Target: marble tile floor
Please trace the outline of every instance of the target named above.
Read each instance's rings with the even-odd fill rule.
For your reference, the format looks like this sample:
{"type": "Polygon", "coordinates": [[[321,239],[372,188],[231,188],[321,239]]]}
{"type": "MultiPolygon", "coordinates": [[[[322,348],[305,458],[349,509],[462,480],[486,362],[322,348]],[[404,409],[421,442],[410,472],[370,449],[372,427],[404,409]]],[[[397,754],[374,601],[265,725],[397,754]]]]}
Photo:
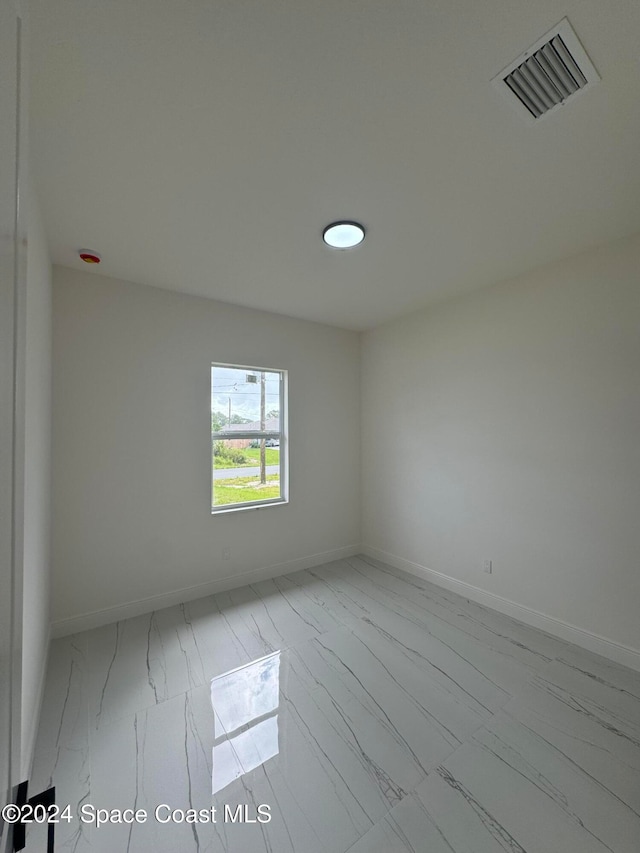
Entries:
{"type": "MultiPolygon", "coordinates": [[[[457,853],[638,853],[640,849],[640,675],[370,558],[358,557],[306,570],[54,641],[30,790],[56,784],[58,806],[70,805],[70,820],[57,825],[56,850],[137,853],[457,853]],[[96,809],[122,810],[145,810],[145,822],[96,824],[96,809]]],[[[45,850],[42,827],[29,831],[27,851],[45,850]]]]}

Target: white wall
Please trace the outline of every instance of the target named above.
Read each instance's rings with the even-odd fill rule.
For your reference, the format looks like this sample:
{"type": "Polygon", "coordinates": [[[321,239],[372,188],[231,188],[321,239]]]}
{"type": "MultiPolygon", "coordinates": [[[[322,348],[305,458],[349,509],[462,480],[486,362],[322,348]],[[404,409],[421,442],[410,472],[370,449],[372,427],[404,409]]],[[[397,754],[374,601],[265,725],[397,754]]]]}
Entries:
{"type": "Polygon", "coordinates": [[[50,492],[51,434],[51,271],[46,238],[35,192],[30,188],[28,199],[26,298],[25,316],[26,330],[24,377],[24,488],[22,698],[22,741],[23,779],[28,775],[38,722],[49,643],[50,621],[50,492]]]}
{"type": "Polygon", "coordinates": [[[363,541],[371,549],[445,575],[640,651],[640,240],[637,236],[384,326],[363,335],[363,541]],[[481,562],[492,558],[494,574],[483,574],[481,562]]]}
{"type": "Polygon", "coordinates": [[[359,337],[356,333],[54,266],[54,549],[54,619],[57,634],[207,592],[206,585],[230,577],[229,587],[248,581],[244,573],[342,548],[355,548],[360,541],[359,444],[359,337]],[[212,516],[210,512],[210,361],[283,368],[289,370],[290,452],[290,505],[212,516]],[[222,550],[231,547],[232,560],[222,561],[222,550]],[[95,611],[103,611],[85,620],[76,618],[95,611]]]}

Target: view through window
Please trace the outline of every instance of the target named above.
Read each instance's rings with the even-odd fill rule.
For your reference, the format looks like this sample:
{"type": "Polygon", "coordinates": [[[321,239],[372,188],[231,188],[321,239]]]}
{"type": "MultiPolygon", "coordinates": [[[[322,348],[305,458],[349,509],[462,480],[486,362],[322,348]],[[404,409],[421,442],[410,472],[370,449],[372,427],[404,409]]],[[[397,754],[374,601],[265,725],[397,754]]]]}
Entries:
{"type": "Polygon", "coordinates": [[[281,370],[227,365],[213,363],[211,370],[212,492],[212,511],[277,503],[286,501],[285,463],[286,459],[284,412],[286,385],[286,372],[281,370]]]}

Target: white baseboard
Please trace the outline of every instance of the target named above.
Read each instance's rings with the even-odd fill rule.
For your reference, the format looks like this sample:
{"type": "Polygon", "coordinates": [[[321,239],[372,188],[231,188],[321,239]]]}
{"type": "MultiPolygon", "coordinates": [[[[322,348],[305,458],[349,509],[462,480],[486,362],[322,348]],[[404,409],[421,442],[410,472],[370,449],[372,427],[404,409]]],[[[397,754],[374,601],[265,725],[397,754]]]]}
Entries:
{"type": "Polygon", "coordinates": [[[31,729],[24,744],[24,751],[21,757],[22,769],[21,778],[26,779],[30,778],[32,771],[37,736],[39,729],[43,706],[46,681],[49,665],[52,634],[51,626],[49,626],[46,657],[42,668],[40,674],[36,699],[37,712],[33,716],[31,723],[31,729]]]}
{"type": "Polygon", "coordinates": [[[513,618],[621,664],[640,671],[640,650],[627,646],[564,621],[547,615],[530,608],[462,581],[455,579],[416,563],[396,556],[365,544],[361,551],[366,555],[404,571],[430,581],[439,586],[500,612],[513,618]]]}
{"type": "Polygon", "coordinates": [[[52,636],[56,638],[84,631],[171,606],[275,577],[305,569],[358,554],[361,550],[361,545],[352,545],[296,559],[290,561],[216,579],[200,584],[93,611],[53,622],[52,627],[52,636]]]}

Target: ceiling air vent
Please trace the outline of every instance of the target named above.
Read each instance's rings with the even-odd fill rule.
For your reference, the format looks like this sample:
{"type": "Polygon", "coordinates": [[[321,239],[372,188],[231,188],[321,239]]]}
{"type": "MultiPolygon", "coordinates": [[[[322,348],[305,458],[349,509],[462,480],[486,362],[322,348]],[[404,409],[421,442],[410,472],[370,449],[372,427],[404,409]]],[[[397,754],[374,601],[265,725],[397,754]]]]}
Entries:
{"type": "Polygon", "coordinates": [[[538,120],[563,105],[576,94],[589,88],[600,79],[567,19],[565,18],[492,80],[493,85],[530,121],[538,120]]]}

